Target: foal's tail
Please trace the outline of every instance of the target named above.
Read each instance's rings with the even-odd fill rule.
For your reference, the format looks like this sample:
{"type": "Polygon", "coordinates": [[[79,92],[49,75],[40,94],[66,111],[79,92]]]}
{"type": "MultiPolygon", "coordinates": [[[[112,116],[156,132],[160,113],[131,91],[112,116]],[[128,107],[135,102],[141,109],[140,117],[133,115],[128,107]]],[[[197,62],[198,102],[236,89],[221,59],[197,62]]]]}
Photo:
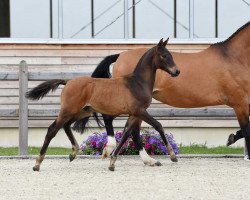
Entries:
{"type": "MultiPolygon", "coordinates": [[[[97,66],[93,73],[92,73],[91,77],[96,78],[110,78],[111,76],[110,72],[109,71],[110,65],[115,62],[118,58],[120,54],[113,54],[115,55],[110,55],[104,58],[97,66]]],[[[83,133],[85,127],[89,120],[89,117],[87,117],[82,119],[81,119],[75,122],[72,128],[72,129],[76,131],[76,132],[83,133]]],[[[99,126],[103,125],[101,121],[98,118],[97,113],[94,112],[93,115],[99,126]]]]}
{"type": "Polygon", "coordinates": [[[38,100],[42,98],[48,93],[57,89],[59,85],[66,85],[67,81],[65,80],[60,80],[56,79],[54,80],[50,80],[42,83],[26,93],[26,98],[33,100],[38,100]]]}

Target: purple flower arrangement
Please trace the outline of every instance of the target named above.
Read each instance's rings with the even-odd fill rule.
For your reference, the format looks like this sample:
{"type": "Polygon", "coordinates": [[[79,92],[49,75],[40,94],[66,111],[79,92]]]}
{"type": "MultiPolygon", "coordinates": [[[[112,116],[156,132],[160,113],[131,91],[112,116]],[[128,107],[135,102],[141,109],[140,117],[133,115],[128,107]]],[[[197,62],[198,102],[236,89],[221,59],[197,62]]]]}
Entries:
{"type": "MultiPolygon", "coordinates": [[[[148,130],[144,129],[146,130],[141,130],[141,132],[140,136],[142,140],[144,147],[149,155],[167,155],[167,152],[165,146],[162,141],[160,135],[153,130],[148,130]]],[[[83,141],[80,147],[84,155],[101,155],[103,150],[103,149],[107,143],[107,134],[106,132],[100,133],[95,132],[90,136],[86,139],[88,140],[83,141]]],[[[120,152],[120,155],[138,155],[139,152],[136,150],[134,142],[132,140],[132,136],[129,137],[129,138],[124,144],[120,152]]],[[[175,141],[172,134],[168,135],[168,140],[174,151],[176,155],[180,152],[178,146],[175,141]]],[[[122,131],[118,131],[115,136],[117,142],[120,142],[122,135],[122,131]]]]}

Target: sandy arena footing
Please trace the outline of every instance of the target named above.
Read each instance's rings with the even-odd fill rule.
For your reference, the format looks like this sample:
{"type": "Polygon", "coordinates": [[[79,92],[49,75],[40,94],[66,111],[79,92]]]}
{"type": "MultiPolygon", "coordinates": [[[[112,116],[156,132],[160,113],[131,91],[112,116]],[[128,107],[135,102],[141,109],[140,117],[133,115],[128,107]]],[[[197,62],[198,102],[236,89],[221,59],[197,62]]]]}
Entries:
{"type": "Polygon", "coordinates": [[[65,159],[45,159],[42,164],[40,172],[33,172],[32,168],[35,163],[35,159],[9,159],[5,158],[0,159],[0,199],[37,199],[41,200],[46,199],[58,199],[62,200],[66,199],[103,200],[113,199],[120,200],[141,200],[154,199],[158,200],[165,199],[210,199],[250,199],[250,194],[249,190],[250,186],[250,162],[246,162],[241,158],[180,158],[178,163],[172,163],[168,158],[160,157],[159,161],[164,165],[160,167],[150,167],[143,164],[139,157],[123,157],[116,161],[116,167],[115,172],[108,171],[109,160],[82,158],[78,158],[71,163],[65,159]]]}

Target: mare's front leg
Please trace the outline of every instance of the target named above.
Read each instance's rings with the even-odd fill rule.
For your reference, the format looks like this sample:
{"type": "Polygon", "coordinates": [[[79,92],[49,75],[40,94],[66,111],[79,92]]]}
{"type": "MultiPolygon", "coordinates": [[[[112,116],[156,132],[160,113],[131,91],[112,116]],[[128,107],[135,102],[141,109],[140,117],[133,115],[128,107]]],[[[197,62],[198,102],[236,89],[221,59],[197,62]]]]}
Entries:
{"type": "Polygon", "coordinates": [[[151,116],[146,112],[148,111],[144,111],[141,115],[141,119],[150,125],[154,127],[157,132],[159,132],[160,135],[166,147],[167,151],[170,156],[171,161],[176,162],[178,161],[176,156],[171,146],[168,141],[168,140],[165,136],[164,130],[161,124],[151,116]]]}
{"type": "Polygon", "coordinates": [[[237,131],[236,135],[232,134],[230,134],[228,140],[227,145],[230,145],[234,143],[239,139],[245,137],[246,147],[247,153],[247,157],[244,159],[249,159],[250,151],[250,132],[249,113],[249,107],[248,102],[241,102],[243,103],[236,105],[238,106],[233,107],[237,117],[241,130],[237,131]]]}
{"type": "MultiPolygon", "coordinates": [[[[231,146],[230,145],[235,143],[237,141],[242,138],[244,138],[243,134],[242,129],[238,130],[235,135],[234,133],[233,135],[233,133],[229,135],[227,143],[227,146],[231,146]]],[[[248,121],[249,124],[249,117],[248,115],[248,120],[246,116],[247,115],[246,108],[244,109],[243,107],[243,112],[239,109],[235,107],[234,109],[236,114],[236,116],[238,112],[239,118],[238,117],[239,124],[242,124],[244,128],[245,121],[248,121]],[[241,115],[246,117],[239,117],[242,116],[241,115]]],[[[249,116],[250,114],[250,106],[248,103],[248,114],[249,116]]]]}
{"type": "Polygon", "coordinates": [[[107,133],[107,143],[103,150],[102,157],[103,159],[109,156],[110,156],[110,155],[115,148],[116,146],[116,140],[114,135],[114,131],[113,124],[112,124],[115,117],[108,115],[102,114],[105,126],[107,133]]]}

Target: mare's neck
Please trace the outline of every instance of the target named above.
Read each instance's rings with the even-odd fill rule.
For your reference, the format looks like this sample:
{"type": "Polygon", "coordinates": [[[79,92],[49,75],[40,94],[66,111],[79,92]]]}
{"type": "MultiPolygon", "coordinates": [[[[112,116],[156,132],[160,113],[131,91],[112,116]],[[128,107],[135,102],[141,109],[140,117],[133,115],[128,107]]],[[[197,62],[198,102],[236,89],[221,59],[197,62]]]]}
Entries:
{"type": "Polygon", "coordinates": [[[213,45],[211,45],[216,47],[223,53],[221,54],[228,58],[233,58],[241,61],[245,59],[243,58],[249,59],[249,63],[250,61],[250,59],[248,58],[250,54],[250,22],[243,26],[232,35],[229,38],[223,42],[219,42],[218,44],[213,45]]]}
{"type": "Polygon", "coordinates": [[[156,73],[156,67],[153,63],[154,53],[154,48],[151,49],[145,53],[139,61],[132,75],[135,79],[137,83],[142,84],[150,89],[150,91],[152,91],[154,85],[156,73]]]}

